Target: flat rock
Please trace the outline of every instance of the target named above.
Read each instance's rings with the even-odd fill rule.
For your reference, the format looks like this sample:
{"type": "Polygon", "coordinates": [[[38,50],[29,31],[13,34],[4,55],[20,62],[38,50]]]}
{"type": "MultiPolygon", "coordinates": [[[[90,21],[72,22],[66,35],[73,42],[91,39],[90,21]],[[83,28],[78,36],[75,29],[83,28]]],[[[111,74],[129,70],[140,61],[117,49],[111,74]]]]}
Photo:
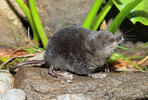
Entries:
{"type": "Polygon", "coordinates": [[[45,30],[49,38],[56,30],[57,30],[61,28],[62,27],[74,24],[81,25],[84,21],[94,1],[95,0],[44,0],[44,3],[43,0],[36,0],[37,7],[38,9],[39,15],[43,24],[45,30]]]}
{"type": "Polygon", "coordinates": [[[21,21],[16,14],[16,8],[22,15],[22,16],[24,15],[23,12],[19,6],[17,5],[15,0],[0,0],[0,37],[1,35],[0,43],[0,47],[4,48],[5,47],[15,47],[22,46],[26,45],[27,40],[27,36],[26,34],[27,32],[23,25],[21,21]]]}
{"type": "MultiPolygon", "coordinates": [[[[41,21],[43,24],[45,31],[46,32],[48,37],[49,37],[57,30],[62,27],[67,26],[74,24],[76,24],[81,25],[84,21],[94,0],[43,0],[36,0],[37,8],[41,21]]],[[[23,24],[22,20],[26,20],[25,14],[24,13],[20,7],[18,5],[15,0],[0,0],[0,34],[1,38],[0,43],[0,47],[5,48],[3,47],[8,47],[25,46],[28,41],[27,38],[27,31],[23,24]]],[[[28,3],[28,0],[23,0],[27,3],[28,3]]]]}
{"type": "Polygon", "coordinates": [[[27,100],[67,100],[66,98],[73,98],[68,100],[117,100],[124,99],[129,100],[136,99],[138,100],[142,98],[148,98],[148,73],[134,73],[130,72],[114,73],[101,73],[102,75],[106,74],[106,76],[101,78],[93,78],[85,76],[80,76],[74,75],[74,78],[72,83],[68,83],[68,82],[63,83],[58,79],[49,75],[48,73],[48,69],[47,68],[29,67],[21,67],[17,72],[15,76],[15,87],[23,89],[25,91],[27,98],[27,100]],[[80,98],[78,99],[73,99],[75,98],[80,98]]]}

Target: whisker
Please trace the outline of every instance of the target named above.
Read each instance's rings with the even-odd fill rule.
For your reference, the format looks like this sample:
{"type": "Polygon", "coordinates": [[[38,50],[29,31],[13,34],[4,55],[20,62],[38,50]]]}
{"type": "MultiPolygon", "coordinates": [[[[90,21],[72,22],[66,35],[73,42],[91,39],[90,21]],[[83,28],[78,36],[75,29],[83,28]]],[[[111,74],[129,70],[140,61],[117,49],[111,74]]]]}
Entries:
{"type": "Polygon", "coordinates": [[[137,35],[133,34],[126,34],[132,31],[133,29],[133,28],[129,30],[122,34],[122,35],[124,38],[135,37],[137,35]]]}
{"type": "Polygon", "coordinates": [[[123,33],[123,35],[124,35],[132,31],[133,29],[133,28],[123,33]]]}
{"type": "Polygon", "coordinates": [[[123,38],[126,39],[136,39],[132,37],[127,37],[129,38],[123,38]]]}
{"type": "Polygon", "coordinates": [[[135,38],[124,38],[125,41],[134,40],[138,40],[135,38]]]}
{"type": "Polygon", "coordinates": [[[128,35],[123,36],[125,37],[136,37],[136,34],[131,35],[130,34],[128,35]]]}

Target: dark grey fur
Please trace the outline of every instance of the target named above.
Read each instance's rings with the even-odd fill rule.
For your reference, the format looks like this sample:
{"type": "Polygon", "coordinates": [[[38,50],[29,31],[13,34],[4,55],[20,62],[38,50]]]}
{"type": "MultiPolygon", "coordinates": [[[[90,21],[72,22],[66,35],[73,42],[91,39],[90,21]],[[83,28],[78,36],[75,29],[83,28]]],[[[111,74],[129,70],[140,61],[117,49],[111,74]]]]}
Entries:
{"type": "Polygon", "coordinates": [[[53,67],[53,70],[67,70],[74,73],[82,75],[88,75],[92,73],[98,69],[103,67],[103,66],[106,62],[107,58],[113,53],[115,49],[118,45],[118,42],[116,38],[111,32],[105,31],[93,31],[80,27],[75,26],[73,27],[69,27],[61,29],[54,34],[49,41],[47,46],[44,58],[46,67],[53,67]]]}

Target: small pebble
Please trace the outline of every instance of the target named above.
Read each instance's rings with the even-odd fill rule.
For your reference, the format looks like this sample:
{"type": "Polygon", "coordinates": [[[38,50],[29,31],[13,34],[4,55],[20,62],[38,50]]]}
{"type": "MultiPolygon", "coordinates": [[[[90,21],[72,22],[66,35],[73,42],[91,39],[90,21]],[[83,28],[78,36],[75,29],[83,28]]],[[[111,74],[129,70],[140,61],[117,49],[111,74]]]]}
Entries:
{"type": "Polygon", "coordinates": [[[12,88],[5,82],[1,80],[0,81],[0,95],[10,89],[12,88]]]}
{"type": "Polygon", "coordinates": [[[96,74],[89,75],[93,78],[98,78],[102,79],[108,76],[107,75],[106,73],[94,73],[96,74]]]}
{"type": "Polygon", "coordinates": [[[88,96],[81,94],[62,94],[64,95],[60,95],[56,97],[56,100],[94,100],[88,96]]]}
{"type": "Polygon", "coordinates": [[[8,72],[1,72],[0,70],[0,80],[5,82],[6,83],[11,87],[12,87],[14,81],[14,77],[8,72]]]}
{"type": "Polygon", "coordinates": [[[0,99],[1,100],[25,100],[25,92],[23,90],[19,89],[11,89],[5,92],[6,93],[1,94],[0,99]]]}

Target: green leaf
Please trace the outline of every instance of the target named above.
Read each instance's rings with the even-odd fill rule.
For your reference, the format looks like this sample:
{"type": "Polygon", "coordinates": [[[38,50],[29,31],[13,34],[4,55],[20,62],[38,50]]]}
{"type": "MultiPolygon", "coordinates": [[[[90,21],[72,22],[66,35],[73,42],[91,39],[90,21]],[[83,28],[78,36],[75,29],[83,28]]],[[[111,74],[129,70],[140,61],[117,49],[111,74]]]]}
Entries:
{"type": "Polygon", "coordinates": [[[29,4],[32,16],[32,17],[34,21],[34,23],[38,32],[40,38],[44,48],[45,48],[48,42],[48,39],[45,32],[42,24],[39,17],[39,14],[38,14],[35,2],[35,0],[29,0],[29,4]]]}
{"type": "Polygon", "coordinates": [[[0,56],[0,60],[2,63],[8,60],[10,58],[8,57],[4,57],[0,56]]]}
{"type": "Polygon", "coordinates": [[[29,54],[34,54],[36,51],[34,49],[30,48],[24,48],[24,50],[28,51],[29,54]]]}
{"type": "Polygon", "coordinates": [[[92,27],[93,30],[97,30],[101,23],[104,19],[107,14],[110,10],[112,8],[113,4],[112,0],[109,0],[107,3],[98,15],[96,21],[95,21],[93,26],[92,27]]]}
{"type": "MultiPolygon", "coordinates": [[[[136,22],[140,22],[145,25],[148,25],[148,0],[144,0],[138,4],[135,8],[131,10],[130,15],[129,13],[128,17],[135,25],[136,22]]],[[[113,2],[120,11],[130,2],[132,1],[130,0],[113,0],[113,2]]]]}
{"type": "Polygon", "coordinates": [[[122,46],[118,46],[118,48],[126,50],[131,50],[131,48],[124,47],[122,46]]]}
{"type": "Polygon", "coordinates": [[[138,69],[143,72],[144,72],[144,70],[130,60],[125,57],[122,55],[116,52],[108,59],[108,62],[111,62],[116,60],[120,58],[120,59],[124,59],[125,60],[131,64],[132,64],[138,69]]]}
{"type": "Polygon", "coordinates": [[[128,16],[132,10],[133,9],[141,2],[144,0],[130,0],[130,1],[120,12],[113,21],[108,30],[113,33],[115,33],[115,32],[120,25],[122,23],[126,16],[128,16]]]}
{"type": "Polygon", "coordinates": [[[82,26],[85,28],[90,29],[90,27],[97,13],[100,8],[103,1],[104,0],[95,0],[93,5],[92,6],[92,7],[89,12],[88,15],[85,20],[82,26]]]}
{"type": "Polygon", "coordinates": [[[32,18],[31,13],[29,9],[26,4],[25,4],[23,0],[16,0],[16,1],[20,7],[21,7],[25,14],[28,20],[33,31],[33,40],[37,42],[39,42],[39,37],[34,23],[32,18]]]}

